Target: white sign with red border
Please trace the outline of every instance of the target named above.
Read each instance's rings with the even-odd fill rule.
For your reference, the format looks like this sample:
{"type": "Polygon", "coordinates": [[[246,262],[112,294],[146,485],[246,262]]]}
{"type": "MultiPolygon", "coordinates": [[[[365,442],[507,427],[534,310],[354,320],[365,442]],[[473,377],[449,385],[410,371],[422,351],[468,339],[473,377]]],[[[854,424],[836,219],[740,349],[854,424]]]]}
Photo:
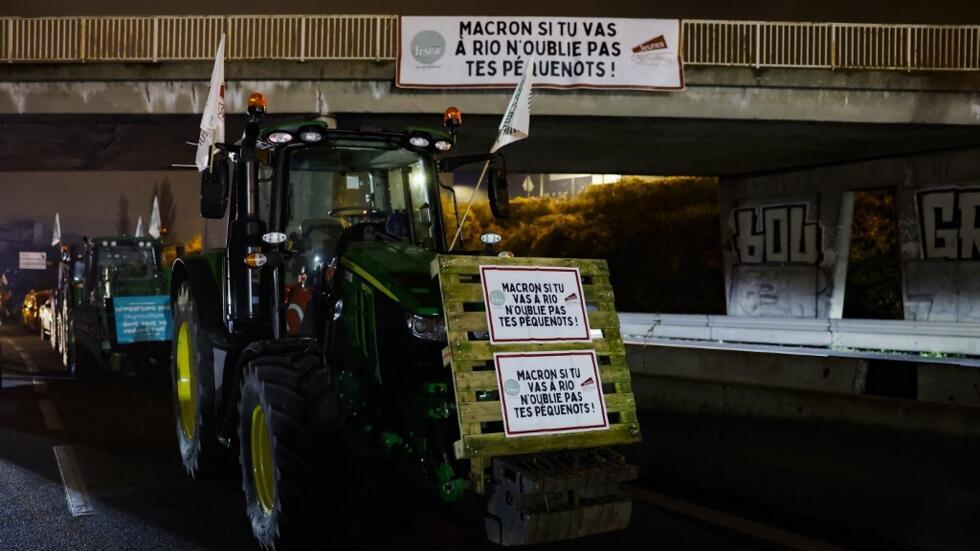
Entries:
{"type": "Polygon", "coordinates": [[[479,88],[514,87],[526,69],[528,61],[534,59],[532,71],[534,87],[646,90],[682,90],[684,86],[680,20],[671,19],[479,16],[403,16],[400,20],[396,84],[406,88],[435,88],[458,87],[479,88]]]}
{"type": "Polygon", "coordinates": [[[488,323],[490,341],[494,344],[511,343],[561,342],[592,342],[579,269],[574,267],[497,266],[485,265],[480,267],[481,280],[488,323]]]}
{"type": "Polygon", "coordinates": [[[498,353],[494,355],[505,433],[507,437],[601,430],[608,429],[608,420],[595,352],[591,350],[579,351],[498,353]]]}

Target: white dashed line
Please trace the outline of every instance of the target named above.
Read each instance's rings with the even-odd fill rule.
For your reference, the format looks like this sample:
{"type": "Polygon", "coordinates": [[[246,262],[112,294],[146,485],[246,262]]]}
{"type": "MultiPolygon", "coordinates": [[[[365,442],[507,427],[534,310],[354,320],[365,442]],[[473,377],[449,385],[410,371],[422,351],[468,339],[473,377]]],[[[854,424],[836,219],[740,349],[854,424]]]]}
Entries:
{"type": "Polygon", "coordinates": [[[11,339],[9,338],[4,338],[3,340],[13,348],[18,353],[23,351],[23,349],[11,339]]]}
{"type": "Polygon", "coordinates": [[[28,353],[21,351],[19,354],[25,366],[30,373],[37,373],[38,369],[36,365],[28,353]]]}
{"type": "Polygon", "coordinates": [[[95,514],[95,511],[90,499],[87,487],[76,459],[74,447],[69,445],[60,445],[52,447],[58,464],[59,470],[66,493],[66,497],[70,513],[75,517],[95,514]]]}
{"type": "Polygon", "coordinates": [[[54,403],[50,400],[42,399],[38,401],[38,405],[41,411],[44,423],[46,428],[51,431],[58,431],[63,430],[63,426],[61,420],[54,403]]]}

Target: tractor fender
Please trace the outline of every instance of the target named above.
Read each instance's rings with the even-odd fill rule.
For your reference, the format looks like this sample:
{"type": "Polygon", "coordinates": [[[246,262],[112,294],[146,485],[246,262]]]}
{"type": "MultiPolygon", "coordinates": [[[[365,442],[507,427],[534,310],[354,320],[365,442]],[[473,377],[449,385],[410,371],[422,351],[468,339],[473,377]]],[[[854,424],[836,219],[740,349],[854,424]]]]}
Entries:
{"type": "Polygon", "coordinates": [[[170,290],[171,306],[175,303],[180,286],[184,281],[189,282],[191,295],[198,308],[199,320],[212,346],[225,350],[230,349],[231,345],[227,330],[222,321],[222,312],[221,295],[209,262],[203,257],[177,258],[173,265],[170,290]]]}

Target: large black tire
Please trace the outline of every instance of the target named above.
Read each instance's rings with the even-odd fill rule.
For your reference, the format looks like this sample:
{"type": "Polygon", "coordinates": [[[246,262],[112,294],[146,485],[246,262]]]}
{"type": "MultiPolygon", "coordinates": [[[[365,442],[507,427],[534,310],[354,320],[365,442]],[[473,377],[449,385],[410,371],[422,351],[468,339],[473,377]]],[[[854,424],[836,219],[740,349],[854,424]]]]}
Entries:
{"type": "Polygon", "coordinates": [[[85,347],[79,343],[75,331],[74,322],[69,322],[67,332],[67,337],[68,341],[65,347],[66,350],[63,356],[63,360],[67,369],[72,376],[80,380],[93,380],[100,372],[99,363],[85,347]]]}
{"type": "Polygon", "coordinates": [[[214,399],[213,352],[212,346],[200,323],[198,308],[191,295],[189,283],[185,282],[180,286],[173,309],[173,331],[171,362],[171,379],[176,431],[181,460],[186,471],[195,479],[214,478],[219,474],[227,452],[217,440],[217,418],[214,399]]]}
{"type": "MultiPolygon", "coordinates": [[[[309,548],[310,541],[318,541],[317,548],[329,548],[331,543],[343,549],[344,533],[339,513],[344,497],[340,474],[343,454],[338,452],[339,447],[323,446],[324,435],[313,427],[313,411],[304,386],[308,372],[303,366],[311,357],[307,356],[297,361],[279,357],[264,357],[253,361],[246,368],[243,376],[239,406],[239,439],[243,489],[253,534],[263,547],[278,550],[309,548]],[[260,495],[265,480],[265,497],[260,495]],[[265,447],[258,439],[265,435],[265,447]]],[[[339,438],[329,438],[335,446],[339,438]]]]}

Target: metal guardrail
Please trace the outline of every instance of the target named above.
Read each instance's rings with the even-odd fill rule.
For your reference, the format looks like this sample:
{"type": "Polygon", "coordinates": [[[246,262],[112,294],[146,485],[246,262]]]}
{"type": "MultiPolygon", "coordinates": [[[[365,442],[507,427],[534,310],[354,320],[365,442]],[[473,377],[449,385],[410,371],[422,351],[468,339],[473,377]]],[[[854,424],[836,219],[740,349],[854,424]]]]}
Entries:
{"type": "Polygon", "coordinates": [[[881,320],[786,318],[761,318],[729,316],[619,313],[623,341],[629,344],[676,344],[686,342],[695,346],[699,343],[819,348],[831,350],[851,350],[980,356],[980,324],[881,320]]]}
{"type": "Polygon", "coordinates": [[[785,22],[754,22],[687,20],[684,24],[684,64],[697,65],[845,69],[903,70],[942,70],[965,71],[980,70],[980,26],[899,25],[785,22]]]}
{"type": "MultiPolygon", "coordinates": [[[[0,59],[12,63],[91,62],[145,62],[211,60],[221,32],[227,34],[227,60],[394,60],[397,51],[398,17],[393,15],[240,15],[236,16],[184,16],[0,18],[0,59]]],[[[943,26],[739,21],[685,20],[683,24],[683,57],[686,65],[885,70],[980,71],[980,26],[943,26]]]]}
{"type": "Polygon", "coordinates": [[[226,60],[390,60],[395,58],[398,17],[390,15],[242,15],[238,16],[183,16],[0,18],[0,60],[16,63],[83,62],[147,62],[212,60],[221,33],[226,33],[226,60]]]}

